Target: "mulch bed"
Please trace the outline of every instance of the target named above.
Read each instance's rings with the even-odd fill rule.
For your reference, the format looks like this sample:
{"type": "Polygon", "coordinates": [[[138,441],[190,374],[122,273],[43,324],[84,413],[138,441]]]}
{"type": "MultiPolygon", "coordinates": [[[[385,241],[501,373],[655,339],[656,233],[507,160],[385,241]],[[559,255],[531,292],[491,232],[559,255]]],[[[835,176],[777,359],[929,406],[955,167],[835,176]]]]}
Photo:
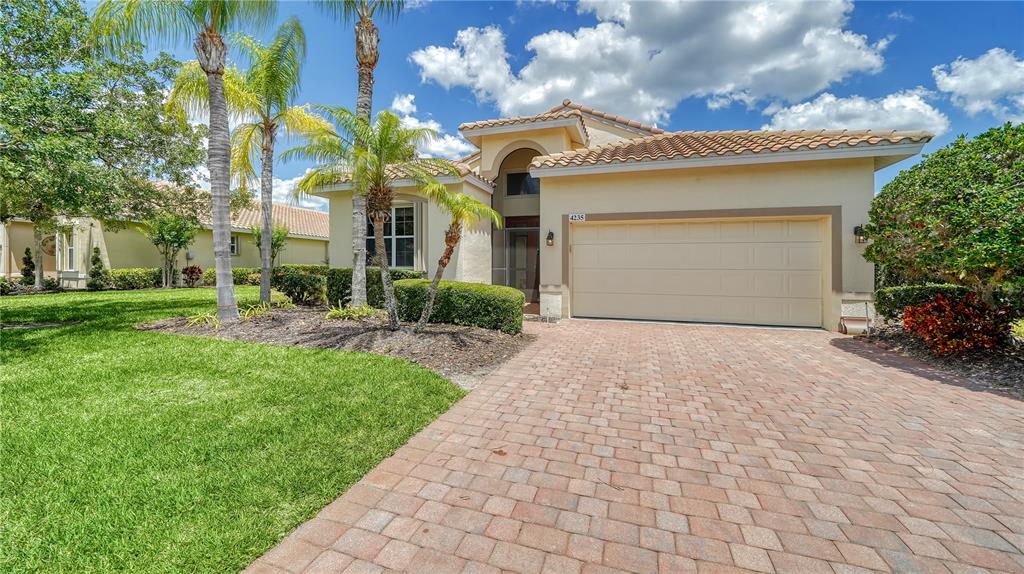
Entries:
{"type": "Polygon", "coordinates": [[[166,319],[138,326],[138,329],[252,342],[369,352],[408,359],[437,372],[464,388],[472,388],[485,376],[518,353],[537,337],[526,334],[513,335],[475,327],[435,324],[428,325],[421,333],[413,333],[410,325],[403,325],[401,330],[393,332],[387,330],[385,321],[377,319],[350,321],[324,318],[327,309],[298,307],[290,309],[276,309],[265,315],[215,329],[206,324],[189,326],[185,317],[166,319]]]}
{"type": "Polygon", "coordinates": [[[898,353],[916,358],[940,370],[994,390],[1006,392],[1018,398],[1024,398],[1024,344],[1019,340],[1002,350],[982,350],[960,355],[941,357],[934,356],[918,337],[908,334],[898,325],[885,325],[874,330],[866,339],[879,346],[898,353]]]}

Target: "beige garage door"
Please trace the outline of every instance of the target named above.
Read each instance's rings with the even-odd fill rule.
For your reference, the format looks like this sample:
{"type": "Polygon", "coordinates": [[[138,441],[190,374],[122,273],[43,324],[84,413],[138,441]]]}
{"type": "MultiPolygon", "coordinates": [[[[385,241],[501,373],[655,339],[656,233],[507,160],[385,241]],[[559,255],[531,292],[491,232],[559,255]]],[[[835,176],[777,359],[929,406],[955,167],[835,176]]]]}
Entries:
{"type": "Polygon", "coordinates": [[[571,308],[572,316],[716,322],[771,325],[818,326],[822,324],[823,263],[825,244],[820,220],[744,220],[574,224],[572,230],[572,291],[571,308]]]}

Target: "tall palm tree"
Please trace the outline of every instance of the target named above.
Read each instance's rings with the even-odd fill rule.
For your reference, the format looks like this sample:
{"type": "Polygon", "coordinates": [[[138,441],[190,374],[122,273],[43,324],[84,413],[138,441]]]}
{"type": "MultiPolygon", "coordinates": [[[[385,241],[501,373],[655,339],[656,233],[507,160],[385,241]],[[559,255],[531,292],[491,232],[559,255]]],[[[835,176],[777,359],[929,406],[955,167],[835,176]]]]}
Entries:
{"type": "MultiPolygon", "coordinates": [[[[374,71],[379,58],[379,32],[373,20],[376,15],[388,20],[397,19],[404,5],[404,0],[320,0],[320,5],[329,15],[346,23],[355,22],[355,48],[358,76],[358,90],[356,104],[356,115],[369,122],[371,118],[374,77],[374,71]]],[[[353,252],[352,305],[361,305],[366,303],[366,230],[367,210],[364,196],[356,195],[353,198],[353,252]]]]}
{"type": "MultiPolygon", "coordinates": [[[[269,45],[263,45],[248,35],[233,36],[233,43],[251,65],[244,73],[228,65],[224,73],[225,96],[230,112],[244,122],[236,126],[231,138],[231,174],[246,197],[256,178],[255,162],[258,156],[261,168],[260,185],[262,218],[260,296],[262,301],[270,303],[270,283],[272,266],[271,245],[273,236],[272,205],[274,148],[279,128],[283,127],[287,136],[306,136],[329,129],[331,124],[305,107],[291,104],[299,91],[301,63],[306,53],[305,35],[299,20],[293,17],[287,20],[277,31],[269,45]]],[[[167,104],[175,110],[208,111],[208,93],[205,79],[198,61],[191,61],[181,67],[167,104]]]]}
{"type": "Polygon", "coordinates": [[[400,327],[384,237],[384,224],[390,218],[394,194],[393,185],[397,179],[412,179],[420,193],[426,196],[438,196],[444,186],[435,177],[446,175],[459,176],[456,167],[446,160],[416,157],[417,148],[437,135],[431,129],[403,127],[399,118],[391,112],[381,111],[372,123],[344,108],[321,106],[320,110],[333,121],[337,129],[313,138],[308,143],[284,152],[283,158],[301,157],[319,164],[305,175],[298,184],[297,191],[301,193],[311,193],[322,186],[351,183],[354,196],[365,196],[368,215],[373,225],[376,251],[375,262],[380,268],[390,329],[395,331],[400,327]]]}
{"type": "Polygon", "coordinates": [[[431,186],[424,190],[426,196],[438,206],[441,211],[450,214],[450,224],[445,234],[445,249],[438,261],[438,265],[428,291],[427,299],[419,319],[413,329],[414,333],[420,331],[428,322],[443,273],[450,261],[455,249],[460,241],[465,226],[475,224],[481,220],[487,220],[497,228],[502,227],[502,216],[489,206],[470,196],[460,192],[453,193],[444,186],[431,186]]]}
{"type": "Polygon", "coordinates": [[[229,204],[230,160],[228,113],[224,90],[224,77],[227,46],[223,37],[229,32],[243,27],[252,28],[265,26],[276,17],[277,3],[273,0],[101,0],[94,17],[94,33],[101,49],[112,51],[152,38],[174,43],[191,40],[201,69],[206,74],[209,99],[209,127],[208,166],[210,177],[217,298],[217,318],[223,322],[237,321],[238,315],[232,280],[230,246],[231,217],[229,204]]]}

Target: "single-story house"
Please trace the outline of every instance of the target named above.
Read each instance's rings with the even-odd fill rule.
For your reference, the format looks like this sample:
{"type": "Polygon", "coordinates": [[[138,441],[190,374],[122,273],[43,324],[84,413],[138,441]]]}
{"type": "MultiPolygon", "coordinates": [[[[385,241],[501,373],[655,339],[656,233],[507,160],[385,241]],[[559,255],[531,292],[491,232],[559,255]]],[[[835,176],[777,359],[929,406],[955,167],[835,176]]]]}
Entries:
{"type": "MultiPolygon", "coordinates": [[[[932,134],[918,131],[667,131],[567,101],[545,113],[461,124],[459,132],[479,150],[459,162],[460,177],[444,179],[449,186],[487,202],[505,218],[502,230],[482,225],[468,232],[445,276],[451,279],[509,285],[522,290],[543,316],[716,322],[837,328],[844,308],[865,308],[873,292],[873,265],[864,259],[859,227],[867,222],[877,170],[918,154],[932,134]]],[[[443,246],[447,218],[417,194],[411,181],[398,181],[393,216],[386,233],[392,266],[432,270],[443,246]]],[[[342,183],[317,193],[330,201],[330,262],[336,266],[349,266],[352,259],[351,187],[342,183]]]]}
{"type": "MultiPolygon", "coordinates": [[[[45,237],[43,243],[45,275],[59,279],[64,288],[84,288],[93,248],[98,246],[106,269],[162,266],[162,259],[157,249],[145,235],[142,224],[131,221],[111,229],[97,220],[88,218],[73,218],[63,222],[61,228],[70,230],[45,237]]],[[[285,225],[289,230],[289,238],[279,256],[278,263],[322,264],[327,262],[328,216],[324,212],[274,203],[272,210],[274,225],[285,225]]],[[[33,229],[30,221],[14,220],[0,226],[0,275],[16,278],[21,276],[22,258],[26,247],[34,249],[33,229]]],[[[262,219],[259,204],[236,211],[233,215],[231,242],[233,267],[260,267],[259,247],[254,243],[251,228],[259,225],[262,219]]],[[[179,255],[178,268],[196,264],[204,269],[214,266],[212,228],[207,214],[191,246],[179,255]]]]}

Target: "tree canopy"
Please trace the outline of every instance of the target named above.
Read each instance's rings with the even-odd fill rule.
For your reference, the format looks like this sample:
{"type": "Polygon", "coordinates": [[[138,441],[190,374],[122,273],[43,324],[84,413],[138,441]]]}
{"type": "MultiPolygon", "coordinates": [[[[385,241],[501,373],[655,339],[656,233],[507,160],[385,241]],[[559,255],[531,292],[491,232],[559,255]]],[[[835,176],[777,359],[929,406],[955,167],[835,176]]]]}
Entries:
{"type": "Polygon", "coordinates": [[[872,241],[864,254],[867,259],[908,280],[940,279],[967,286],[982,293],[990,293],[1005,281],[1024,278],[1024,124],[1006,124],[989,130],[973,139],[963,136],[932,154],[888,183],[873,201],[866,233],[872,241]]]}
{"type": "Polygon", "coordinates": [[[142,46],[134,44],[115,56],[101,56],[89,45],[90,21],[76,0],[11,0],[0,4],[0,219],[23,217],[43,224],[57,215],[97,217],[104,220],[127,215],[143,217],[161,195],[152,181],[159,179],[186,186],[205,155],[202,143],[206,131],[163,113],[164,88],[177,71],[178,63],[164,53],[149,63],[142,58],[142,46]]]}

